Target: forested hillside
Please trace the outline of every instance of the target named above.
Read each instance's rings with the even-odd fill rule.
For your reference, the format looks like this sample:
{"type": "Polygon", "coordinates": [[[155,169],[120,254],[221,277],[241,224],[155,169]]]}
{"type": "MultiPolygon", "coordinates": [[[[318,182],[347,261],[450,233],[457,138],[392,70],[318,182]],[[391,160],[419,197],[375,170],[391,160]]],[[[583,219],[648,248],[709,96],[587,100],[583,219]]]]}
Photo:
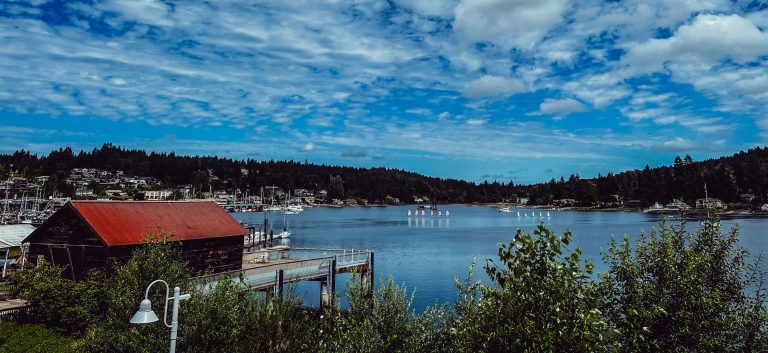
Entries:
{"type": "Polygon", "coordinates": [[[404,202],[412,202],[415,196],[423,196],[443,202],[492,202],[508,198],[513,194],[514,185],[495,182],[477,184],[461,180],[429,177],[402,170],[385,168],[356,168],[287,161],[236,160],[212,156],[181,156],[174,153],[160,153],[126,149],[105,143],[101,148],[75,153],[68,147],[53,151],[46,156],[38,156],[25,151],[18,151],[12,154],[0,155],[0,166],[6,172],[12,168],[29,177],[47,175],[51,177],[46,187],[50,191],[54,188],[65,193],[71,192],[64,181],[72,168],[95,168],[113,171],[121,170],[127,175],[155,177],[167,185],[192,185],[199,190],[239,189],[244,192],[248,189],[251,194],[258,192],[260,187],[274,185],[286,190],[301,188],[313,190],[326,189],[330,198],[358,197],[373,202],[383,200],[388,195],[399,199],[404,202]]]}
{"type": "Polygon", "coordinates": [[[591,179],[582,179],[577,174],[544,183],[530,185],[496,182],[475,183],[461,180],[430,177],[398,169],[382,168],[358,168],[286,161],[237,160],[213,156],[181,156],[174,153],[160,153],[126,149],[106,143],[101,148],[75,153],[68,147],[53,151],[46,156],[38,156],[22,150],[11,154],[0,154],[0,176],[5,176],[12,168],[29,177],[47,175],[51,177],[46,187],[49,191],[71,192],[64,181],[72,168],[95,168],[113,171],[121,170],[127,175],[154,177],[167,185],[192,185],[198,190],[238,189],[255,193],[263,186],[274,185],[287,190],[299,188],[314,190],[326,189],[332,198],[356,197],[374,202],[383,200],[387,196],[397,197],[404,202],[412,202],[415,196],[426,196],[442,203],[453,202],[465,203],[513,200],[516,196],[529,197],[531,204],[548,204],[557,199],[574,199],[578,205],[587,206],[634,200],[638,206],[647,206],[655,202],[667,203],[676,198],[681,198],[690,203],[704,196],[705,182],[710,196],[731,203],[743,202],[744,194],[754,194],[753,204],[762,204],[768,191],[768,147],[753,148],[730,156],[694,162],[690,156],[678,157],[668,166],[600,175],[591,179]]]}
{"type": "Polygon", "coordinates": [[[751,203],[760,204],[766,201],[765,197],[768,187],[768,148],[758,147],[729,156],[694,162],[690,156],[676,158],[671,166],[651,168],[646,165],[645,169],[627,171],[615,174],[611,173],[591,179],[582,179],[577,175],[573,175],[568,179],[552,180],[546,183],[518,187],[517,192],[530,195],[531,203],[545,204],[557,199],[572,198],[582,205],[589,205],[600,201],[606,203],[615,202],[617,196],[624,200],[638,200],[640,205],[647,206],[655,202],[667,203],[676,198],[691,203],[704,196],[705,183],[710,197],[718,198],[728,203],[748,202],[749,194],[755,196],[751,203]]]}

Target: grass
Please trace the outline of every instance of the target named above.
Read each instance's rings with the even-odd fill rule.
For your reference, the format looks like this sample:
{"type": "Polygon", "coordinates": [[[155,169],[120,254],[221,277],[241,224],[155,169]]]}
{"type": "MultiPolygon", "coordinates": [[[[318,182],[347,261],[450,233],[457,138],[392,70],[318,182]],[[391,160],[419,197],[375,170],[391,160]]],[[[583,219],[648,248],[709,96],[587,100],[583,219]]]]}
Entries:
{"type": "Polygon", "coordinates": [[[0,353],[65,353],[76,352],[76,347],[80,340],[62,334],[52,329],[42,325],[28,324],[22,324],[10,322],[0,322],[0,353]]]}

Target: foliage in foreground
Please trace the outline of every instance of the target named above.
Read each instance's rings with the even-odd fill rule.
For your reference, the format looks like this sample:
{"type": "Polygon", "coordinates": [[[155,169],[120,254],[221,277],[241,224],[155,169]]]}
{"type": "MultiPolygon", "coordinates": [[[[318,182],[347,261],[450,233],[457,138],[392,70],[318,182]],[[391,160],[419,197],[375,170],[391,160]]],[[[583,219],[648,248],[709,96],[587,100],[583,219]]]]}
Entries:
{"type": "Polygon", "coordinates": [[[626,236],[621,243],[612,242],[605,259],[611,270],[601,275],[601,286],[604,292],[606,312],[613,329],[613,339],[619,352],[683,351],[688,352],[752,352],[768,350],[768,319],[762,265],[759,257],[751,261],[746,250],[738,246],[738,228],[722,233],[717,222],[708,221],[692,234],[686,231],[684,222],[678,225],[662,224],[658,231],[654,230],[649,237],[641,236],[634,249],[626,236]]]}
{"type": "Polygon", "coordinates": [[[455,349],[462,352],[543,351],[563,352],[567,351],[590,352],[605,350],[604,336],[606,324],[600,309],[601,303],[597,287],[591,277],[592,263],[582,263],[579,248],[569,254],[564,254],[565,247],[570,243],[571,235],[568,231],[560,238],[542,224],[530,235],[519,229],[510,244],[499,246],[498,261],[488,260],[485,270],[493,283],[492,287],[473,282],[461,287],[464,298],[456,305],[457,314],[452,333],[455,341],[455,349]]]}
{"type": "Polygon", "coordinates": [[[43,325],[21,324],[6,322],[0,322],[0,353],[65,353],[76,352],[79,341],[73,338],[64,335],[43,325]]]}
{"type": "MultiPolygon", "coordinates": [[[[579,249],[568,251],[571,233],[558,236],[541,224],[531,235],[519,230],[509,244],[499,246],[498,259],[488,260],[484,269],[490,280],[473,282],[471,269],[466,283],[457,283],[460,299],[453,305],[435,305],[418,314],[411,308],[413,293],[389,279],[381,282],[370,297],[368,283],[356,277],[347,287],[348,308],[306,309],[295,295],[271,298],[244,289],[241,283],[225,281],[206,293],[186,282],[190,275],[175,244],[154,241],[136,252],[127,264],[117,267],[113,276],[77,283],[61,279],[57,268],[43,266],[27,271],[14,280],[16,292],[36,305],[36,319],[82,338],[83,352],[153,352],[167,350],[168,330],[162,323],[138,326],[127,323],[144,294],[145,285],[159,277],[192,293],[192,299],[182,303],[178,352],[555,352],[643,352],[647,351],[710,352],[768,351],[768,314],[760,262],[750,260],[745,250],[737,246],[737,230],[723,233],[715,223],[709,223],[694,233],[685,232],[685,227],[662,224],[660,230],[638,240],[634,246],[628,239],[611,245],[604,258],[610,269],[596,280],[590,263],[582,261],[579,249]],[[86,295],[71,297],[56,292],[64,287],[86,295]],[[75,308],[70,312],[56,311],[68,306],[75,308]]],[[[161,316],[165,289],[157,285],[150,294],[154,310],[161,316]]]]}

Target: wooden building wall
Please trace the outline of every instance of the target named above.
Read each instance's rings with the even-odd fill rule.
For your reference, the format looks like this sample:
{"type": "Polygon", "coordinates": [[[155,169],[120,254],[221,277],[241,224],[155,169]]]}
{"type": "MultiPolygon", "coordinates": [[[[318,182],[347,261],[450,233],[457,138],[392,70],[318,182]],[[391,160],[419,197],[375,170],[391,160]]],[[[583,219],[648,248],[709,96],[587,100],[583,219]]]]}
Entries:
{"type": "Polygon", "coordinates": [[[64,207],[36,230],[36,236],[31,239],[28,258],[31,262],[36,263],[39,255],[44,257],[46,262],[67,268],[63,275],[78,280],[83,279],[92,268],[105,268],[108,250],[104,244],[70,207],[64,207]]]}
{"type": "MultiPolygon", "coordinates": [[[[183,259],[195,274],[201,274],[209,270],[214,273],[239,269],[242,267],[243,247],[243,236],[215,238],[185,241],[181,242],[183,259]]],[[[139,245],[133,245],[131,246],[118,246],[108,248],[107,263],[114,263],[123,264],[129,260],[133,252],[139,245]]]]}

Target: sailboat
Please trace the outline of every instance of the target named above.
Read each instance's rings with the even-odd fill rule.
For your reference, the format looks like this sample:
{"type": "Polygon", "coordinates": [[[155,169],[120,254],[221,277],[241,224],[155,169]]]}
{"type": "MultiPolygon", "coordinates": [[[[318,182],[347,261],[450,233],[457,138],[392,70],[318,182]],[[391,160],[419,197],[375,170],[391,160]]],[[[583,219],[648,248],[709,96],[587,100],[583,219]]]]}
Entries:
{"type": "Polygon", "coordinates": [[[271,205],[263,207],[265,212],[274,211],[280,211],[280,207],[274,204],[274,197],[275,189],[278,187],[274,186],[270,186],[272,187],[267,187],[268,189],[272,189],[272,191],[270,197],[270,204],[271,205]]]}
{"type": "Polygon", "coordinates": [[[288,224],[287,219],[284,215],[284,227],[282,231],[274,236],[275,239],[286,239],[290,237],[291,233],[288,228],[288,224]]]}

